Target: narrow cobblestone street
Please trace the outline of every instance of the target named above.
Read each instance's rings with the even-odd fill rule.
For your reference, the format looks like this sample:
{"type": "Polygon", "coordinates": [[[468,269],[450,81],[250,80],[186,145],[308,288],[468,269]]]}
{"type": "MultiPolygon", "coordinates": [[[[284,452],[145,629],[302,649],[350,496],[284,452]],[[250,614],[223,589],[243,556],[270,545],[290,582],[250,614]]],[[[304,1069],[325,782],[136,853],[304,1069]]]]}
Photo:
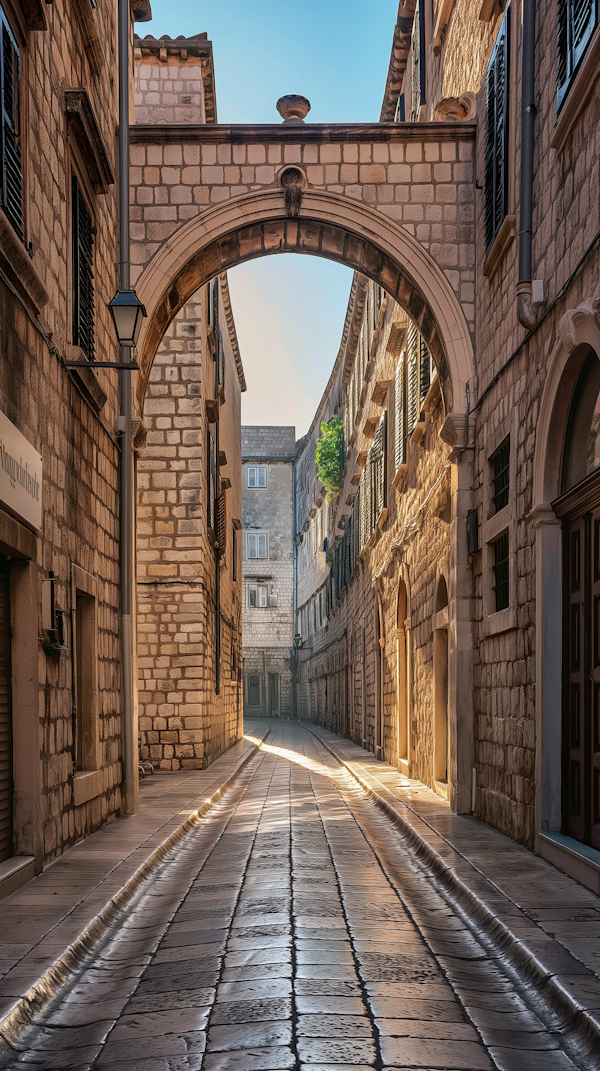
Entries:
{"type": "Polygon", "coordinates": [[[3,1068],[32,1067],[48,1070],[110,1068],[114,1071],[276,1071],[282,1069],[402,1068],[477,1071],[555,1071],[595,1066],[577,1055],[557,1020],[529,986],[524,987],[480,940],[475,929],[455,911],[391,822],[316,736],[299,725],[270,722],[271,732],[225,793],[141,889],[87,965],[48,1007],[44,1020],[22,1035],[12,1055],[4,1050],[3,1068]]]}

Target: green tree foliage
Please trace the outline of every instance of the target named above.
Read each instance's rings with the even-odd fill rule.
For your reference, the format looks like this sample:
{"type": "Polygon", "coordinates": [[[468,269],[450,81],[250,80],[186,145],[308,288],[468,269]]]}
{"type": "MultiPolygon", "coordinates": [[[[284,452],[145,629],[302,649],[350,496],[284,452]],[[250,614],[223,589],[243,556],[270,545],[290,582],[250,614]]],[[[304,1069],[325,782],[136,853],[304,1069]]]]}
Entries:
{"type": "Polygon", "coordinates": [[[332,499],[340,492],[343,466],[344,434],[344,426],[339,416],[334,415],[327,423],[321,423],[321,437],[317,440],[316,453],[317,475],[325,487],[328,501],[332,499]]]}

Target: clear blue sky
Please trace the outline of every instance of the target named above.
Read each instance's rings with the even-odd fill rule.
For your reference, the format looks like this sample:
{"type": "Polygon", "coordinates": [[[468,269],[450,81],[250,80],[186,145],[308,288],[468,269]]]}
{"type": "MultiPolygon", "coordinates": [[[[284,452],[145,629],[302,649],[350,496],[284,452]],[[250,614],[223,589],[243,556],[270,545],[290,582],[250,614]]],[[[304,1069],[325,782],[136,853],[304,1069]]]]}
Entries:
{"type": "MultiPolygon", "coordinates": [[[[153,21],[135,27],[139,34],[187,36],[206,31],[214,49],[218,120],[222,122],[281,122],[274,105],[279,96],[293,91],[308,96],[313,107],[306,121],[376,121],[379,117],[399,0],[307,0],[297,4],[271,0],[222,0],[205,5],[191,0],[152,0],[153,21]]],[[[275,256],[239,266],[229,272],[232,303],[249,390],[242,401],[244,423],[296,424],[298,437],[307,430],[338,350],[352,274],[344,267],[313,257],[275,256]]]]}

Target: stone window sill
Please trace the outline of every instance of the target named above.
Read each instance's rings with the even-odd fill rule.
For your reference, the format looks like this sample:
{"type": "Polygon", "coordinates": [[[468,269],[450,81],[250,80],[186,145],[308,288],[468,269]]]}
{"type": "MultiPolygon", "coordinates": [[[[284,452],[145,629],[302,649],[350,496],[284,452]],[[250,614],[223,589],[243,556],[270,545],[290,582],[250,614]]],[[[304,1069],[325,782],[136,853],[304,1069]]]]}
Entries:
{"type": "Polygon", "coordinates": [[[507,215],[504,219],[484,263],[482,271],[484,276],[491,279],[509,247],[514,239],[516,228],[516,215],[507,215]]]}
{"type": "Polygon", "coordinates": [[[556,866],[565,873],[596,893],[600,895],[600,852],[575,840],[567,835],[555,833],[539,833],[536,839],[536,849],[541,856],[556,866]]]}
{"type": "Polygon", "coordinates": [[[449,786],[447,781],[438,781],[434,780],[433,784],[436,794],[448,802],[449,796],[449,786]]]}
{"type": "Polygon", "coordinates": [[[99,796],[104,790],[104,779],[102,770],[89,771],[74,774],[73,791],[73,802],[74,806],[79,806],[99,796]]]}
{"type": "Polygon", "coordinates": [[[499,634],[516,629],[517,625],[517,618],[516,607],[509,606],[505,609],[491,614],[484,618],[484,633],[486,637],[499,634]]]}
{"type": "Polygon", "coordinates": [[[600,24],[596,30],[590,42],[584,59],[567,95],[557,118],[557,122],[551,142],[551,147],[558,151],[562,149],[568,136],[576,122],[588,99],[600,69],[600,24]]]}
{"type": "Polygon", "coordinates": [[[29,255],[3,211],[0,209],[0,257],[4,259],[13,277],[11,281],[16,284],[18,290],[36,314],[46,305],[49,299],[48,293],[29,255]]]}
{"type": "MultiPolygon", "coordinates": [[[[97,413],[101,412],[107,400],[107,395],[100,384],[93,368],[76,367],[67,369],[77,381],[88,402],[97,413]]],[[[86,360],[85,355],[80,347],[67,344],[64,349],[67,360],[86,360]]]]}

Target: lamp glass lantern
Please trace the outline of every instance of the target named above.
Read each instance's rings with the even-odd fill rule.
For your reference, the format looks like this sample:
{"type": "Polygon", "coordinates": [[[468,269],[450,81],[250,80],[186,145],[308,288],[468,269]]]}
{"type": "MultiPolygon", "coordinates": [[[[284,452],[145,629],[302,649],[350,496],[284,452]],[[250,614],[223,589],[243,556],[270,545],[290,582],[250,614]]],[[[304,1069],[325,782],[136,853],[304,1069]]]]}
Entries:
{"type": "Polygon", "coordinates": [[[119,290],[108,306],[112,314],[119,343],[123,347],[132,348],[136,346],[143,320],[146,315],[146,310],[134,290],[119,290]]]}

